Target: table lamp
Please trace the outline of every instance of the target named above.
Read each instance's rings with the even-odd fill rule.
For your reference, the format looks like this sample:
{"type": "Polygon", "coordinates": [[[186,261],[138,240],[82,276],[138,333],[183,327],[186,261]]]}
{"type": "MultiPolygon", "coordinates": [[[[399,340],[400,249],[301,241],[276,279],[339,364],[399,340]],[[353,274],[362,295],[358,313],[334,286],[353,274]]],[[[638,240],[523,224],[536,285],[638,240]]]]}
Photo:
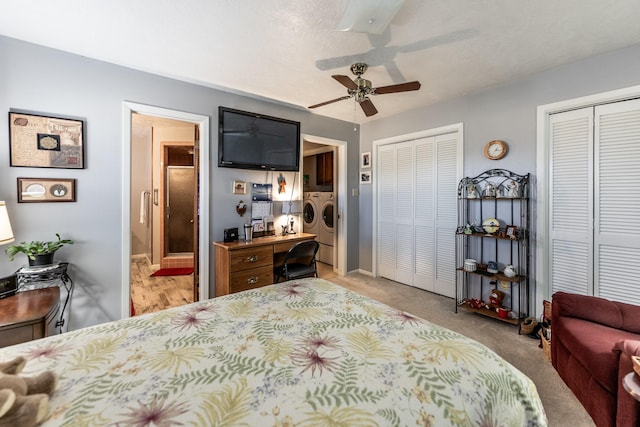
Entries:
{"type": "Polygon", "coordinates": [[[283,202],[282,209],[282,213],[288,216],[289,230],[289,234],[295,234],[294,225],[294,220],[293,216],[302,213],[303,209],[303,205],[302,200],[292,200],[283,202]]]}
{"type": "Polygon", "coordinates": [[[14,237],[6,205],[5,201],[0,201],[0,245],[8,244],[14,241],[14,237]]]}

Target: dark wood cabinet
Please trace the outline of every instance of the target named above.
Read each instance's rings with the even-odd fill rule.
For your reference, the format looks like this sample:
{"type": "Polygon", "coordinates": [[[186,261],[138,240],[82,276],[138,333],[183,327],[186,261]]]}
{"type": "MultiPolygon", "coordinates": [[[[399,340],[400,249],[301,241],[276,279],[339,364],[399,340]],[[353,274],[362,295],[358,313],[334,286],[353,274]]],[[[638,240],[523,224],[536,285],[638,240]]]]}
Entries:
{"type": "Polygon", "coordinates": [[[60,290],[58,286],[50,287],[22,292],[10,297],[0,299],[0,348],[37,339],[56,334],[56,325],[60,304],[60,290]]]}
{"type": "Polygon", "coordinates": [[[333,151],[319,154],[316,157],[316,185],[333,185],[333,170],[334,160],[333,151]]]}

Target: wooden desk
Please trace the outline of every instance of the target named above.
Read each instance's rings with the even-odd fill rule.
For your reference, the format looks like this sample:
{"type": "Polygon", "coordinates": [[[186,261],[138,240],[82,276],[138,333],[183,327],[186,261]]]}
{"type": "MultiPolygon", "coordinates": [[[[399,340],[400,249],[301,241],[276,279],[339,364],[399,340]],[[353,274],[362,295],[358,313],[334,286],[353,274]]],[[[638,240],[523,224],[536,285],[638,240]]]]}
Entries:
{"type": "Polygon", "coordinates": [[[236,242],[214,242],[215,256],[215,296],[219,296],[264,286],[272,284],[274,279],[273,272],[274,267],[280,265],[284,256],[291,246],[301,241],[316,239],[315,234],[299,233],[282,236],[273,236],[256,238],[249,242],[242,241],[236,242]]]}
{"type": "Polygon", "coordinates": [[[21,292],[15,295],[0,300],[0,347],[8,346],[41,338],[55,334],[56,322],[60,304],[60,290],[58,286],[21,292]]]}

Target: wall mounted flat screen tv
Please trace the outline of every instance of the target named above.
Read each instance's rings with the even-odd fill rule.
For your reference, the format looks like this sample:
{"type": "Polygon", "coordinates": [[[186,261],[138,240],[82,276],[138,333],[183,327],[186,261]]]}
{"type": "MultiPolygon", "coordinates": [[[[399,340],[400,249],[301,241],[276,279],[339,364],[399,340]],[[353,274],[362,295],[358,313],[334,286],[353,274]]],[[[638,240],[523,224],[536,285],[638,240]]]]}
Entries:
{"type": "Polygon", "coordinates": [[[300,123],[284,119],[223,107],[219,107],[219,129],[218,148],[219,166],[246,169],[284,171],[299,171],[300,145],[300,123]]]}

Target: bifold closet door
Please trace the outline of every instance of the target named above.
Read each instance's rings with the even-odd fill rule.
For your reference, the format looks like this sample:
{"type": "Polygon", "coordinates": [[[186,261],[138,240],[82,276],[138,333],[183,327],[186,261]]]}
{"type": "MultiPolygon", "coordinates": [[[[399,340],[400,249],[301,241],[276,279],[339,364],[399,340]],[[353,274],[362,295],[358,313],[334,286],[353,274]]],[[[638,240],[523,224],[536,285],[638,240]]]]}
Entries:
{"type": "Polygon", "coordinates": [[[414,228],[415,242],[413,286],[453,298],[455,292],[455,235],[457,212],[456,191],[458,179],[457,174],[457,134],[447,134],[415,141],[415,179],[414,228]]]}
{"type": "Polygon", "coordinates": [[[595,294],[601,297],[640,305],[640,229],[635,222],[640,213],[640,100],[631,100],[595,107],[595,149],[594,246],[594,261],[595,294]]]}
{"type": "Polygon", "coordinates": [[[550,204],[550,248],[549,258],[551,290],[597,296],[640,305],[640,284],[637,279],[640,275],[640,228],[633,226],[640,208],[640,100],[631,100],[556,114],[550,117],[550,151],[551,155],[550,204]]]}
{"type": "Polygon", "coordinates": [[[377,199],[378,221],[378,272],[380,276],[405,284],[412,285],[414,235],[413,234],[413,143],[398,143],[380,147],[378,153],[378,195],[377,199]]]}
{"type": "Polygon", "coordinates": [[[549,277],[553,292],[561,291],[588,295],[593,293],[593,276],[592,272],[593,260],[593,196],[592,192],[593,172],[593,107],[556,114],[550,117],[550,146],[551,164],[549,209],[550,221],[550,247],[548,263],[550,267],[549,277]]]}
{"type": "Polygon", "coordinates": [[[380,276],[447,296],[452,297],[455,291],[455,247],[457,168],[457,134],[448,134],[378,147],[378,201],[377,205],[378,219],[378,271],[380,276]]]}

